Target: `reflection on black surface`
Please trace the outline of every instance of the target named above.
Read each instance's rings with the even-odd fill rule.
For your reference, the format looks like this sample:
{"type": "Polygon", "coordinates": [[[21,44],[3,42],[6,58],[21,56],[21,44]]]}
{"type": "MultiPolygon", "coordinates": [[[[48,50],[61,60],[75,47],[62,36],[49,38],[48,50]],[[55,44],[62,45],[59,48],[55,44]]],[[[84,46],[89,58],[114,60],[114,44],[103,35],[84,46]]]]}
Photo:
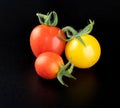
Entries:
{"type": "Polygon", "coordinates": [[[52,108],[61,107],[71,107],[69,108],[76,107],[84,107],[91,104],[95,101],[98,89],[99,84],[97,79],[96,72],[93,71],[88,69],[89,70],[83,70],[75,69],[75,71],[74,73],[77,78],[77,80],[65,79],[65,80],[69,85],[69,87],[64,87],[61,85],[59,83],[56,79],[54,80],[45,80],[41,78],[35,73],[34,68],[32,68],[29,76],[27,80],[28,85],[27,83],[29,89],[27,90],[29,94],[32,97],[30,97],[34,103],[40,106],[47,107],[54,107],[52,108]]]}
{"type": "Polygon", "coordinates": [[[69,99],[71,100],[69,101],[74,103],[73,105],[77,105],[75,104],[76,102],[78,107],[79,106],[85,106],[90,105],[91,102],[92,104],[93,100],[94,102],[98,91],[98,86],[99,86],[97,77],[95,72],[91,70],[87,69],[89,70],[83,70],[79,72],[79,70],[77,70],[78,74],[78,78],[77,80],[74,84],[74,86],[67,90],[68,94],[70,94],[69,99]]]}

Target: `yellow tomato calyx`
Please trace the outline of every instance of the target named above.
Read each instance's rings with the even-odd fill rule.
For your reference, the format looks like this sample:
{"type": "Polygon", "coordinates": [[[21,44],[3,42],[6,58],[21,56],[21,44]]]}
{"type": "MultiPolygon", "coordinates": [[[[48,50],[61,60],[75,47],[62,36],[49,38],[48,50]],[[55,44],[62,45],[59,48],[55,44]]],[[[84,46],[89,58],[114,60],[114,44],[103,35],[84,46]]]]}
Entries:
{"type": "Polygon", "coordinates": [[[84,46],[86,46],[84,41],[82,40],[81,36],[85,35],[86,34],[90,34],[93,28],[94,23],[95,22],[89,19],[89,21],[90,23],[86,26],[79,32],[76,31],[73,27],[69,26],[67,26],[63,28],[62,29],[63,32],[66,33],[66,37],[68,38],[64,39],[61,35],[59,31],[58,33],[59,37],[63,40],[67,42],[73,39],[73,38],[77,38],[83,45],[84,46]]]}
{"type": "Polygon", "coordinates": [[[81,30],[78,34],[80,36],[87,34],[90,34],[92,32],[93,28],[95,22],[90,20],[89,18],[89,22],[91,22],[81,30]]]}

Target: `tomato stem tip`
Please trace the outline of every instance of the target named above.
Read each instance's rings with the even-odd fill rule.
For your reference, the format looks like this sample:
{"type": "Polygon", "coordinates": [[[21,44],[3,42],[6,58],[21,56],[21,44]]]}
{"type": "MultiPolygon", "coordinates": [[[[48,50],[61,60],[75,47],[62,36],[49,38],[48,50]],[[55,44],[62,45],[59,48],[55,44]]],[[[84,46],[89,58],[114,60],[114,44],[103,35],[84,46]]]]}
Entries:
{"type": "Polygon", "coordinates": [[[76,79],[72,74],[74,66],[73,63],[72,65],[70,61],[67,61],[69,62],[65,65],[62,65],[57,75],[57,78],[60,83],[65,86],[68,87],[68,85],[64,83],[63,78],[63,76],[74,79],[75,81],[76,79]]]}
{"type": "Polygon", "coordinates": [[[46,13],[48,14],[36,13],[36,17],[37,16],[40,23],[40,24],[44,24],[50,26],[56,26],[58,23],[58,16],[56,12],[54,11],[50,12],[46,13]]]}

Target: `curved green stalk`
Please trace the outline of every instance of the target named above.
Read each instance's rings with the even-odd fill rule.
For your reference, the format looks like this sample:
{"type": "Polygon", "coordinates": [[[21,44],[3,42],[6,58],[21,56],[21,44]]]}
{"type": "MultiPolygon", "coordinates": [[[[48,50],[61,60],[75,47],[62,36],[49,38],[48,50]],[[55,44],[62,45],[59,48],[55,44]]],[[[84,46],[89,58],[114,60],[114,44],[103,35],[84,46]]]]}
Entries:
{"type": "Polygon", "coordinates": [[[92,29],[93,29],[94,21],[93,21],[89,19],[89,21],[90,23],[86,26],[79,32],[77,32],[74,28],[70,26],[65,26],[67,27],[62,28],[63,32],[66,33],[67,38],[66,39],[62,37],[63,36],[59,33],[61,32],[58,32],[59,37],[64,41],[68,42],[69,41],[73,39],[73,38],[77,38],[84,46],[86,46],[85,42],[82,40],[81,36],[83,36],[83,35],[91,33],[92,29]]]}
{"type": "Polygon", "coordinates": [[[64,82],[62,78],[63,78],[63,76],[74,79],[76,80],[76,79],[72,74],[74,66],[74,65],[70,63],[70,61],[65,65],[61,66],[59,71],[57,75],[57,78],[60,83],[65,86],[67,87],[69,86],[65,83],[64,82]]]}
{"type": "Polygon", "coordinates": [[[91,22],[81,30],[78,34],[80,36],[91,33],[91,32],[93,29],[94,21],[91,21],[89,18],[89,22],[91,22]]]}
{"type": "Polygon", "coordinates": [[[36,13],[37,16],[40,23],[40,24],[44,24],[50,26],[56,26],[58,23],[58,17],[56,12],[54,11],[51,12],[46,14],[47,15],[40,13],[36,13]],[[53,19],[52,17],[53,15],[53,19]]]}

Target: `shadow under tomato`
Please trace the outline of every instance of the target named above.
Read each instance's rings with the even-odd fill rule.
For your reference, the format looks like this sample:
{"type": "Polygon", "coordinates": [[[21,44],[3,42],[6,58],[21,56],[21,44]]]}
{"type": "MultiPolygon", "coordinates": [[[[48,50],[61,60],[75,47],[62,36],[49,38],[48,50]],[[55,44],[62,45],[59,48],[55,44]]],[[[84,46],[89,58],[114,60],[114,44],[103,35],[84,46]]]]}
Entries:
{"type": "Polygon", "coordinates": [[[69,87],[71,88],[67,90],[67,92],[69,95],[68,94],[69,103],[74,103],[71,105],[76,105],[72,107],[79,107],[79,108],[84,106],[84,107],[88,105],[93,104],[95,102],[99,86],[99,82],[95,71],[91,69],[78,69],[76,68],[73,74],[75,74],[75,75],[77,79],[77,80],[72,83],[72,86],[69,87]],[[78,104],[75,104],[76,103],[78,104]]]}

